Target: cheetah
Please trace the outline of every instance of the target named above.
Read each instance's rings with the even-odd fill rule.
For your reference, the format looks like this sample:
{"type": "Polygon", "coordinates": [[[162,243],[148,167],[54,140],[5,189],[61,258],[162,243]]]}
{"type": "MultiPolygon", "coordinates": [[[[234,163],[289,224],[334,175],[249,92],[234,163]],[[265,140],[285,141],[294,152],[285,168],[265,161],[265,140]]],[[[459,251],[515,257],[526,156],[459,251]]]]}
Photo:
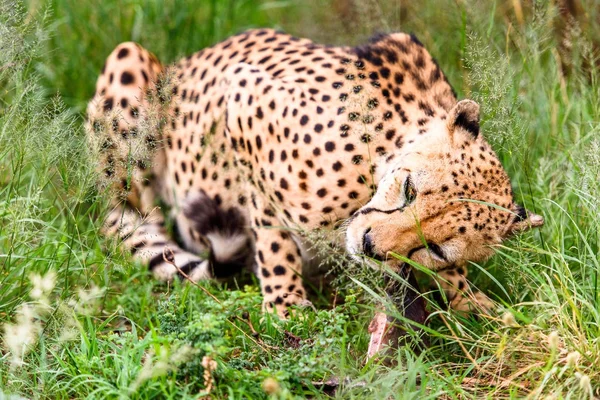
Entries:
{"type": "Polygon", "coordinates": [[[88,107],[87,129],[103,177],[114,189],[114,205],[103,226],[104,235],[115,237],[161,281],[183,276],[194,281],[228,276],[250,266],[259,278],[266,311],[289,317],[289,307],[307,301],[301,269],[309,256],[305,232],[323,231],[350,256],[373,267],[382,261],[395,271],[405,267],[404,257],[435,271],[452,309],[470,310],[466,263],[488,259],[496,246],[516,232],[543,225],[543,218],[515,204],[511,183],[498,158],[480,132],[478,104],[470,100],[459,100],[436,61],[415,36],[403,33],[381,34],[359,47],[329,47],[267,28],[241,33],[165,68],[152,53],[133,42],[122,43],[110,54],[97,81],[95,94],[88,107]],[[178,240],[169,236],[165,223],[164,208],[175,221],[178,240]],[[165,258],[165,246],[173,251],[165,258]]]}

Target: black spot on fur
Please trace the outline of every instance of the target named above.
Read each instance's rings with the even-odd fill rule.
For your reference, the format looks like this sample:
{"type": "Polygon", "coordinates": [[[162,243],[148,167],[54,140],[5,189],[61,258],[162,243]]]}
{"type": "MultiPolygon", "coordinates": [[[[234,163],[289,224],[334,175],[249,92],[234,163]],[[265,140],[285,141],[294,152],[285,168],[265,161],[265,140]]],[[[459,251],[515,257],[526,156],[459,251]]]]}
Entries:
{"type": "Polygon", "coordinates": [[[112,110],[113,106],[113,102],[114,102],[113,98],[106,98],[104,101],[103,108],[105,112],[112,110]]]}
{"type": "Polygon", "coordinates": [[[126,85],[132,84],[134,81],[134,77],[130,72],[126,71],[124,71],[121,75],[120,82],[121,80],[121,84],[126,85]]]}
{"type": "Polygon", "coordinates": [[[517,205],[515,211],[516,215],[514,219],[515,222],[520,222],[524,221],[528,218],[526,209],[519,205],[517,205]]]}
{"type": "Polygon", "coordinates": [[[455,126],[460,127],[464,129],[468,132],[472,134],[475,139],[478,136],[480,127],[479,120],[475,119],[470,119],[465,112],[460,112],[457,116],[455,120],[455,126]]]}
{"type": "Polygon", "coordinates": [[[127,57],[129,53],[129,49],[125,48],[121,48],[123,49],[120,49],[117,55],[117,58],[120,59],[127,57]]]}
{"type": "Polygon", "coordinates": [[[278,265],[274,267],[273,272],[276,276],[282,276],[286,274],[286,270],[283,266],[279,265],[278,265]]]}
{"type": "Polygon", "coordinates": [[[423,45],[421,41],[416,37],[414,33],[411,33],[410,35],[411,41],[421,47],[423,47],[423,45]]]}

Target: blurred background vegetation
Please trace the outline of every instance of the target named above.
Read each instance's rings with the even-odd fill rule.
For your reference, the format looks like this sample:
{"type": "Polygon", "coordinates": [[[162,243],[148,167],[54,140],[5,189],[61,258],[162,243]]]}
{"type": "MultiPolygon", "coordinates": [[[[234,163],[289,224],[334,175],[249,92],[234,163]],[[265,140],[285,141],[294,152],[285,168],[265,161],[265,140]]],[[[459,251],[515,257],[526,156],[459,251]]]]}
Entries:
{"type": "Polygon", "coordinates": [[[45,43],[44,60],[37,66],[49,93],[59,92],[67,104],[81,112],[92,94],[96,78],[105,58],[117,44],[126,41],[135,41],[156,54],[163,63],[167,64],[247,29],[269,26],[299,36],[309,37],[316,42],[334,45],[358,45],[376,33],[397,31],[414,32],[440,62],[453,84],[467,95],[471,89],[464,76],[467,72],[463,67],[469,36],[474,26],[487,44],[506,54],[525,38],[516,37],[525,24],[539,23],[539,17],[553,26],[548,32],[554,36],[562,67],[569,71],[572,46],[569,42],[573,25],[597,49],[600,39],[599,5],[594,1],[569,0],[547,1],[518,0],[490,1],[483,5],[465,0],[446,0],[417,2],[386,0],[271,0],[105,0],[101,4],[88,0],[27,0],[29,18],[37,18],[40,13],[44,13],[50,37],[45,43]]]}

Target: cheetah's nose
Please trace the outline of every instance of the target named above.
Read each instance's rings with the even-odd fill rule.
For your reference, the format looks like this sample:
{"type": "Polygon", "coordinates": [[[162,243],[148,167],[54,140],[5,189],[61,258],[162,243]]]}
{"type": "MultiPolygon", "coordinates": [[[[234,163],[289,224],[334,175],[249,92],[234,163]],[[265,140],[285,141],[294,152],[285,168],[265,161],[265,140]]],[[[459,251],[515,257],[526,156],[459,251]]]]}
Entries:
{"type": "Polygon", "coordinates": [[[370,227],[365,230],[365,231],[363,235],[363,252],[366,256],[370,257],[374,257],[374,253],[372,240],[370,235],[369,234],[371,230],[371,228],[370,227]]]}

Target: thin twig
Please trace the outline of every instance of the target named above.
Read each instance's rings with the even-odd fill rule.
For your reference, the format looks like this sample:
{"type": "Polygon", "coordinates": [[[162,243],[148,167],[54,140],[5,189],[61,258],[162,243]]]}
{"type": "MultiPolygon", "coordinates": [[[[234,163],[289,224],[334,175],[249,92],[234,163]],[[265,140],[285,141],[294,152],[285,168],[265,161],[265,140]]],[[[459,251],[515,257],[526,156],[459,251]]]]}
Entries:
{"type": "Polygon", "coordinates": [[[268,350],[260,343],[252,337],[231,321],[228,318],[227,320],[230,324],[241,332],[249,339],[253,342],[265,352],[269,353],[268,352],[268,350]]]}
{"type": "Polygon", "coordinates": [[[219,304],[222,305],[222,302],[205,288],[200,285],[196,282],[191,279],[183,270],[176,265],[174,261],[175,259],[173,251],[166,245],[163,250],[163,258],[165,262],[175,267],[178,271],[186,280],[190,282],[195,286],[199,288],[203,291],[213,299],[219,304]],[[167,252],[169,252],[170,258],[167,256],[167,252]]]}
{"type": "Polygon", "coordinates": [[[338,290],[338,288],[336,288],[333,301],[332,309],[336,309],[335,308],[337,304],[338,290]]]}
{"type": "Polygon", "coordinates": [[[251,321],[247,312],[244,312],[242,316],[243,317],[240,317],[236,316],[237,319],[243,322],[247,325],[251,331],[253,335],[258,335],[258,333],[255,329],[251,321]]]}

